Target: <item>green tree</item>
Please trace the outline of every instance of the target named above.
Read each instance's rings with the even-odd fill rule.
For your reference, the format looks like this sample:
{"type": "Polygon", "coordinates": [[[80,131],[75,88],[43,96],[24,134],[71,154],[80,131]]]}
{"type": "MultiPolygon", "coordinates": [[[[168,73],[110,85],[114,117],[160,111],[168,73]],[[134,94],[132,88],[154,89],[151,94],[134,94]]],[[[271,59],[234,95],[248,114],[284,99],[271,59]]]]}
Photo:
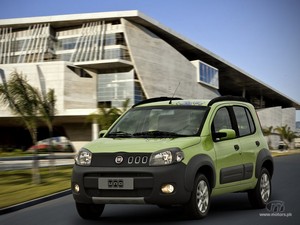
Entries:
{"type": "MultiPolygon", "coordinates": [[[[37,127],[38,119],[37,115],[39,110],[39,102],[37,96],[31,89],[26,78],[20,73],[15,71],[10,74],[10,78],[7,82],[5,79],[4,74],[2,74],[2,84],[0,84],[0,99],[2,103],[10,108],[11,112],[15,115],[20,117],[28,130],[31,136],[33,144],[36,144],[37,140],[37,127]]],[[[39,164],[37,157],[37,152],[38,151],[34,150],[34,157],[32,171],[32,179],[34,183],[40,183],[39,164]]]]}
{"type": "Polygon", "coordinates": [[[130,102],[130,99],[128,98],[123,102],[122,107],[123,108],[118,108],[116,109],[117,111],[118,116],[122,115],[124,113],[128,110],[130,102]]]}
{"type": "Polygon", "coordinates": [[[105,104],[97,109],[97,112],[90,114],[87,118],[88,121],[95,122],[95,121],[99,124],[100,130],[104,130],[108,129],[119,116],[118,109],[114,107],[112,108],[105,107],[107,106],[105,104]]]}
{"type": "Polygon", "coordinates": [[[29,85],[29,89],[37,96],[38,102],[38,112],[40,117],[39,118],[45,123],[48,128],[49,132],[49,140],[50,164],[50,168],[54,168],[55,162],[54,156],[52,139],[53,135],[53,122],[55,115],[56,111],[55,108],[56,98],[54,89],[48,89],[50,90],[46,93],[43,92],[38,90],[38,89],[33,87],[29,85]]]}
{"type": "Polygon", "coordinates": [[[282,141],[289,147],[290,147],[290,143],[294,140],[293,139],[297,137],[295,132],[293,132],[286,124],[285,126],[277,127],[273,130],[277,131],[280,136],[282,141]]]}
{"type": "MultiPolygon", "coordinates": [[[[53,154],[52,149],[53,123],[54,118],[55,114],[55,107],[56,99],[54,89],[50,89],[47,93],[42,92],[37,89],[29,84],[25,76],[15,71],[10,74],[10,78],[7,82],[3,73],[1,73],[2,79],[2,84],[0,84],[0,99],[3,104],[8,105],[12,113],[21,118],[26,127],[30,133],[32,140],[33,144],[35,145],[37,141],[37,127],[39,120],[43,121],[48,128],[49,132],[49,139],[50,153],[53,154]]],[[[38,150],[34,149],[34,157],[32,170],[33,172],[33,183],[40,183],[39,166],[37,155],[37,151],[38,150]]],[[[54,157],[50,157],[50,164],[54,166],[54,157]]]]}
{"type": "Polygon", "coordinates": [[[125,112],[126,112],[129,106],[130,100],[131,99],[127,99],[123,102],[122,107],[123,108],[118,108],[114,107],[110,108],[105,104],[99,107],[98,106],[97,112],[90,114],[87,118],[87,120],[91,122],[95,122],[95,121],[99,124],[100,130],[105,130],[109,128],[115,121],[117,118],[125,112]]]}
{"type": "Polygon", "coordinates": [[[35,89],[35,92],[38,98],[39,102],[39,106],[38,111],[39,109],[39,115],[41,116],[41,120],[47,125],[49,132],[49,137],[51,138],[53,135],[53,122],[55,115],[55,111],[56,113],[55,107],[56,99],[54,89],[49,89],[49,91],[45,94],[41,94],[41,92],[37,89],[35,89]]]}

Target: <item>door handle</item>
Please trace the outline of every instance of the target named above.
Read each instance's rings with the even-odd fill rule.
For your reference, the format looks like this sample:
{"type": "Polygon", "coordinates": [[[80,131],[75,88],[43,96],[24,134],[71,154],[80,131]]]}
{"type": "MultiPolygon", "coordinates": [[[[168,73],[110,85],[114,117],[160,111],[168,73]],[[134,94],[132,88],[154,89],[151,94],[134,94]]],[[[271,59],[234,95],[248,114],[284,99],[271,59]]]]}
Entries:
{"type": "Polygon", "coordinates": [[[237,152],[240,148],[239,145],[234,145],[234,148],[237,152]]]}
{"type": "Polygon", "coordinates": [[[258,148],[260,146],[260,142],[258,141],[255,142],[255,143],[258,148]]]}

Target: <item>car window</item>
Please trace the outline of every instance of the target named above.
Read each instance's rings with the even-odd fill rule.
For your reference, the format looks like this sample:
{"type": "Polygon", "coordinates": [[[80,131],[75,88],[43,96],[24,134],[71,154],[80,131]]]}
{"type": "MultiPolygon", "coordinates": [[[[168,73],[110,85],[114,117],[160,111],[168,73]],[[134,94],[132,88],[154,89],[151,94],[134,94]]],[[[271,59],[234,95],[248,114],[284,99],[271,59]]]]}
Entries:
{"type": "Polygon", "coordinates": [[[234,106],[233,109],[236,118],[239,134],[239,136],[245,136],[254,133],[255,129],[252,117],[251,116],[249,110],[244,107],[238,106],[234,106]]]}
{"type": "Polygon", "coordinates": [[[222,129],[233,129],[229,113],[226,107],[222,107],[224,108],[219,109],[216,114],[214,118],[213,123],[214,131],[217,132],[221,130],[222,129]]]}
{"type": "Polygon", "coordinates": [[[251,133],[254,133],[256,129],[255,127],[253,118],[250,113],[248,109],[246,109],[246,112],[249,124],[250,125],[250,129],[251,133]]]}
{"type": "Polygon", "coordinates": [[[146,107],[134,108],[128,111],[114,126],[108,133],[105,137],[122,137],[126,138],[130,137],[141,138],[145,137],[154,138],[165,137],[194,136],[198,136],[200,132],[202,122],[206,115],[207,107],[191,106],[154,106],[152,107],[146,107]]]}

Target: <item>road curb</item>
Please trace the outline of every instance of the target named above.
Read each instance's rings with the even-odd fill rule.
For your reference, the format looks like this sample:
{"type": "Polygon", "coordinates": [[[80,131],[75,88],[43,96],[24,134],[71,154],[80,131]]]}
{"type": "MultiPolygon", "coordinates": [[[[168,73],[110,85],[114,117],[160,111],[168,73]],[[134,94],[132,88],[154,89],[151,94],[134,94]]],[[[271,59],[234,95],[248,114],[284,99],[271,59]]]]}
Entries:
{"type": "Polygon", "coordinates": [[[1,215],[17,211],[28,207],[32,206],[48,201],[52,200],[68,195],[72,193],[70,189],[67,190],[59,192],[46,196],[35,199],[22,203],[4,208],[0,209],[0,215],[1,215]]]}

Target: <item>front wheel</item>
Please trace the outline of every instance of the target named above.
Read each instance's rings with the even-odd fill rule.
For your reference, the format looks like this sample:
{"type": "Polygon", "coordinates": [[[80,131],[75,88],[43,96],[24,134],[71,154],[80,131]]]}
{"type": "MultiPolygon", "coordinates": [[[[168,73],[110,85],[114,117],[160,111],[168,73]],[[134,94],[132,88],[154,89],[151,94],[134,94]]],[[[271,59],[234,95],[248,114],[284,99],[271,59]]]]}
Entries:
{"type": "Polygon", "coordinates": [[[101,216],[105,206],[104,204],[89,204],[77,203],[76,201],[76,208],[78,213],[83,219],[92,220],[98,219],[101,216]]]}
{"type": "Polygon", "coordinates": [[[208,181],[205,175],[201,174],[200,174],[196,177],[193,190],[189,201],[185,207],[186,212],[190,219],[201,219],[205,217],[208,213],[210,206],[210,186],[208,181]]]}
{"type": "Polygon", "coordinates": [[[253,207],[258,208],[265,208],[266,204],[267,204],[271,197],[271,180],[270,175],[267,169],[266,168],[262,168],[260,175],[257,182],[256,187],[248,192],[248,196],[249,200],[253,207]]]}

